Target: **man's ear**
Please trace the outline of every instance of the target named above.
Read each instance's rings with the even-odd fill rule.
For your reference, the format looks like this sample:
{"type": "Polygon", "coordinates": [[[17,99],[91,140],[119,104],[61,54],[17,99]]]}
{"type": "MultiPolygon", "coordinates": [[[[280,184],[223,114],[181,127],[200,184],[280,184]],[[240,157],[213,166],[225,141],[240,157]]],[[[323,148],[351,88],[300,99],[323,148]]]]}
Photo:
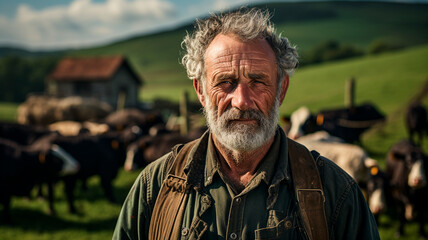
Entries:
{"type": "Polygon", "coordinates": [[[282,82],[281,86],[280,103],[281,105],[285,97],[286,93],[288,89],[289,83],[289,76],[287,75],[285,75],[282,82]]]}
{"type": "Polygon", "coordinates": [[[198,98],[202,106],[205,107],[205,100],[203,92],[203,87],[200,81],[201,80],[195,79],[193,79],[193,85],[196,92],[198,98]]]}

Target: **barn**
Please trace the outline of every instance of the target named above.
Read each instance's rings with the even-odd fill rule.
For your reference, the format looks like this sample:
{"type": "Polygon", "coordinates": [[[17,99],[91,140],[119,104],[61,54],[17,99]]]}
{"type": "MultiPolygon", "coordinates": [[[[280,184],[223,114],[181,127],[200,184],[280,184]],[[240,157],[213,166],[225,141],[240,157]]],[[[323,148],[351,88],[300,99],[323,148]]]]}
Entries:
{"type": "Polygon", "coordinates": [[[57,97],[68,97],[73,96],[88,97],[92,97],[108,103],[114,108],[119,108],[136,107],[138,103],[138,91],[143,81],[134,71],[126,58],[119,56],[104,56],[100,57],[87,57],[83,58],[71,57],[64,58],[60,61],[46,80],[46,90],[49,95],[57,97]]]}

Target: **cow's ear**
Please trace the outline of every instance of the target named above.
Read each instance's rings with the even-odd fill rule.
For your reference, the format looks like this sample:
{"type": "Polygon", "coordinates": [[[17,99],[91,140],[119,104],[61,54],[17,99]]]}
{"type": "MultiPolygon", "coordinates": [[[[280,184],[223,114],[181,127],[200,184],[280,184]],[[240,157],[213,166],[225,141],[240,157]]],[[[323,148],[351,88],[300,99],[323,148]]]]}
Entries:
{"type": "Polygon", "coordinates": [[[379,173],[379,169],[378,166],[374,166],[370,168],[370,172],[371,176],[375,176],[379,173]]]}

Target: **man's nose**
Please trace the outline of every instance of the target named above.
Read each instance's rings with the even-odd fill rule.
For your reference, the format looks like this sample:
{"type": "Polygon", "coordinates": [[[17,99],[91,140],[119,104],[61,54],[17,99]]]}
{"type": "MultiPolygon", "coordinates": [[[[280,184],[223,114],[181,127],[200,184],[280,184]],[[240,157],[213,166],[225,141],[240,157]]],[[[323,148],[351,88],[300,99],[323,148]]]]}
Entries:
{"type": "Polygon", "coordinates": [[[241,110],[247,110],[251,108],[252,108],[253,102],[251,94],[251,91],[247,85],[241,83],[237,85],[233,94],[232,103],[232,107],[235,107],[241,110]]]}

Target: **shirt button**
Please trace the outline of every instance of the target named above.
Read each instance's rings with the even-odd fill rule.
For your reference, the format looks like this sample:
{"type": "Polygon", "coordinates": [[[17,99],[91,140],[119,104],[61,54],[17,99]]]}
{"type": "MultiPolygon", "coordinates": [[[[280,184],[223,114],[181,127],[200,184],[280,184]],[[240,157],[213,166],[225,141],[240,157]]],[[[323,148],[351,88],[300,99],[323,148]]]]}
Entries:
{"type": "Polygon", "coordinates": [[[188,228],[184,228],[184,230],[183,228],[181,232],[182,236],[187,236],[189,232],[189,229],[188,228]]]}
{"type": "Polygon", "coordinates": [[[235,202],[239,204],[241,202],[241,198],[237,198],[236,197],[235,202]]]}
{"type": "Polygon", "coordinates": [[[292,228],[292,222],[288,220],[285,222],[285,226],[287,230],[288,229],[292,228]]]}
{"type": "Polygon", "coordinates": [[[237,239],[237,234],[235,233],[231,233],[230,236],[231,239],[237,239]]]}

